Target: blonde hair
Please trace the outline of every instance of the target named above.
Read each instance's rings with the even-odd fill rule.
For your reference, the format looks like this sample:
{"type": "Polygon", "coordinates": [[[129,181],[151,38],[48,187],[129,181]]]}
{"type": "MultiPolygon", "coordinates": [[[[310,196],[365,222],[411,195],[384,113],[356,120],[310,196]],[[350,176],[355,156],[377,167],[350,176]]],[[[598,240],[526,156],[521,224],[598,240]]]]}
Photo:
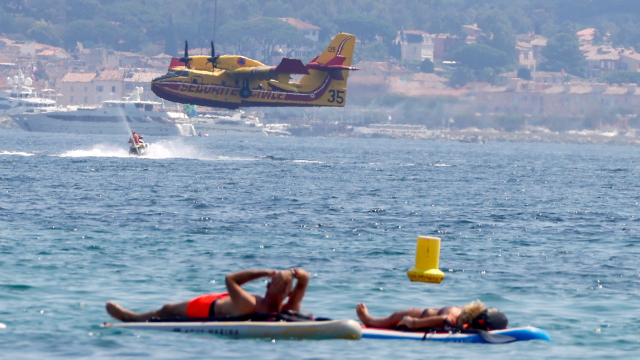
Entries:
{"type": "Polygon", "coordinates": [[[465,306],[461,312],[460,316],[458,318],[458,325],[460,326],[471,323],[472,320],[483,311],[486,309],[486,305],[479,300],[475,300],[465,306]]]}

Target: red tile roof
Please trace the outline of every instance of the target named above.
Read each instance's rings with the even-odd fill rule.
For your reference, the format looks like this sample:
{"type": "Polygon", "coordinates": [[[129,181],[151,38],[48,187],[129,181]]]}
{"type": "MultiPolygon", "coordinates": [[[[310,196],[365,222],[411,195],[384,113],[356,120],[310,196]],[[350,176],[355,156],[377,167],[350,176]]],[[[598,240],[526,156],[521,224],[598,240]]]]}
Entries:
{"type": "Polygon", "coordinates": [[[622,53],[621,55],[626,56],[624,57],[630,58],[636,60],[640,60],[640,54],[639,54],[633,50],[629,50],[625,49],[622,53]]]}
{"type": "Polygon", "coordinates": [[[95,78],[95,80],[102,81],[115,81],[122,80],[123,78],[123,71],[119,70],[115,70],[109,69],[110,70],[105,70],[101,71],[99,75],[95,78]]]}
{"type": "Polygon", "coordinates": [[[596,30],[593,28],[589,28],[576,32],[576,34],[580,40],[589,41],[593,40],[596,30]]]}
{"type": "Polygon", "coordinates": [[[56,51],[48,49],[50,50],[44,50],[36,54],[36,55],[41,56],[51,56],[55,55],[55,52],[56,51]]]}
{"type": "Polygon", "coordinates": [[[90,82],[95,78],[96,74],[92,72],[90,73],[68,73],[62,78],[61,82],[90,82]]]}
{"type": "Polygon", "coordinates": [[[164,75],[163,73],[145,72],[136,72],[131,74],[131,77],[126,77],[125,75],[124,81],[127,82],[151,82],[153,79],[158,77],[164,75]]]}
{"type": "Polygon", "coordinates": [[[303,30],[321,30],[321,28],[311,24],[292,18],[280,18],[280,20],[282,20],[292,25],[298,29],[303,30]]]}

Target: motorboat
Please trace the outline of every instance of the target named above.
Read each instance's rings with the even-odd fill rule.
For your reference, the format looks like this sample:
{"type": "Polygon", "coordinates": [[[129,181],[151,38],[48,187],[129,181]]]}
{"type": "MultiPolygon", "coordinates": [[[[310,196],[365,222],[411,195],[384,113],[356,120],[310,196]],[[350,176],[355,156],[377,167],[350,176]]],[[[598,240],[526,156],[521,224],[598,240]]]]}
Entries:
{"type": "Polygon", "coordinates": [[[20,69],[17,75],[5,78],[5,83],[12,88],[0,93],[0,116],[8,116],[26,113],[37,113],[50,111],[57,108],[57,104],[55,100],[48,98],[39,95],[32,86],[34,81],[29,77],[25,77],[20,69]]]}
{"type": "Polygon", "coordinates": [[[50,111],[10,115],[18,125],[26,131],[59,133],[88,134],[109,134],[118,135],[127,134],[134,128],[147,135],[156,136],[195,136],[196,132],[192,123],[184,113],[164,110],[162,103],[151,101],[144,101],[139,98],[143,88],[137,87],[133,93],[121,100],[112,100],[104,101],[101,106],[69,106],[50,111]]]}
{"type": "Polygon", "coordinates": [[[242,136],[265,136],[267,135],[261,122],[255,115],[247,115],[243,110],[239,110],[233,113],[221,113],[201,115],[190,118],[196,132],[200,136],[214,136],[219,135],[242,136]]]}

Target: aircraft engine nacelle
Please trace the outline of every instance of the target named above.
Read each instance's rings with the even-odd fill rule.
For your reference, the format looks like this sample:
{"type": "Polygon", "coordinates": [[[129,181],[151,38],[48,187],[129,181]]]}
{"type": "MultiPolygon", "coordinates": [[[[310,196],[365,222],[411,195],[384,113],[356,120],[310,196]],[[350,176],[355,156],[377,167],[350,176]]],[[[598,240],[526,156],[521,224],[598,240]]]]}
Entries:
{"type": "Polygon", "coordinates": [[[256,66],[258,67],[246,68],[239,68],[230,73],[235,78],[249,78],[259,80],[268,80],[277,78],[277,74],[275,71],[276,66],[256,66]]]}

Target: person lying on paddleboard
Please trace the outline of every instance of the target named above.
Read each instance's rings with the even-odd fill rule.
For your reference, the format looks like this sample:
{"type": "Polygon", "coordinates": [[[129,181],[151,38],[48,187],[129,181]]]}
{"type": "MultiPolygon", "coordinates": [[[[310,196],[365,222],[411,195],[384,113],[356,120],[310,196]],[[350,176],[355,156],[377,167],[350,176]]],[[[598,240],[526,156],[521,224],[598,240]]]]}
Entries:
{"type": "Polygon", "coordinates": [[[280,271],[272,270],[246,270],[230,274],[225,277],[225,281],[228,292],[224,293],[203,295],[187,301],[166,304],[159,309],[142,313],[138,313],[128,310],[113,302],[106,302],[106,310],[112,317],[126,322],[147,321],[153,318],[168,318],[177,317],[200,318],[228,316],[237,316],[255,313],[276,313],[284,311],[300,311],[301,304],[308,285],[309,275],[307,271],[297,268],[280,271]],[[267,286],[266,294],[264,296],[248,293],[240,286],[248,282],[265,277],[272,279],[267,286]],[[293,288],[294,279],[298,280],[293,288]],[[284,301],[288,296],[288,302],[284,301]]]}
{"type": "Polygon", "coordinates": [[[508,326],[508,321],[505,315],[499,310],[495,308],[487,308],[481,301],[477,300],[470,303],[462,307],[453,306],[449,306],[441,308],[433,308],[419,309],[411,308],[407,310],[397,311],[387,317],[375,318],[370,315],[365,304],[361,303],[358,304],[356,310],[358,317],[365,326],[369,327],[393,329],[400,328],[406,328],[410,330],[414,330],[430,328],[445,328],[445,326],[451,328],[473,329],[486,330],[484,331],[506,329],[508,326]]]}

